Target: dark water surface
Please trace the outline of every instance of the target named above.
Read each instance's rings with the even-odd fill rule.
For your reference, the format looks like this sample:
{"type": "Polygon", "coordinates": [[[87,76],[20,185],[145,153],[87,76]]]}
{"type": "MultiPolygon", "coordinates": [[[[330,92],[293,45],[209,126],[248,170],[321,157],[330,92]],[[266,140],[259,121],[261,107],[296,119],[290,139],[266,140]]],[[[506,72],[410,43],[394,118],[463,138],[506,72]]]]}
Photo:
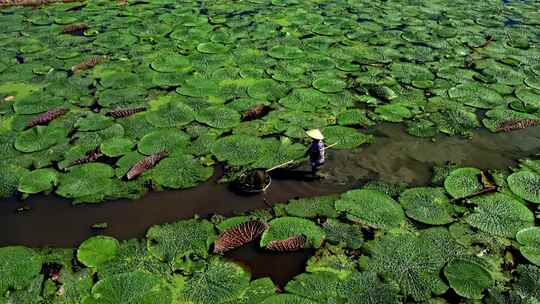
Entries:
{"type": "MultiPolygon", "coordinates": [[[[371,180],[378,179],[389,182],[404,182],[414,185],[425,185],[429,183],[432,165],[441,165],[448,161],[458,164],[483,168],[501,169],[515,165],[517,159],[540,153],[540,127],[506,133],[495,134],[483,129],[474,133],[472,140],[458,137],[438,136],[435,141],[409,136],[400,125],[385,124],[374,129],[375,143],[364,148],[353,150],[329,151],[328,161],[322,172],[328,177],[323,180],[310,181],[303,178],[302,171],[306,169],[304,165],[289,171],[274,172],[273,183],[265,195],[241,196],[231,192],[226,185],[217,183],[219,172],[209,181],[193,189],[150,193],[138,201],[121,200],[95,205],[84,205],[72,206],[69,201],[52,195],[34,196],[23,202],[13,199],[0,201],[0,246],[17,244],[35,247],[45,246],[62,247],[75,247],[83,240],[97,233],[89,227],[95,223],[108,222],[109,227],[101,233],[121,239],[140,238],[150,226],[192,217],[195,213],[205,217],[216,213],[228,216],[249,210],[258,209],[296,197],[307,197],[342,192],[371,180]],[[16,214],[16,209],[26,205],[32,210],[16,214]]],[[[270,276],[277,284],[282,285],[304,269],[305,262],[313,252],[307,251],[285,254],[268,253],[257,248],[255,243],[227,254],[228,257],[240,262],[250,269],[254,277],[270,276]]]]}

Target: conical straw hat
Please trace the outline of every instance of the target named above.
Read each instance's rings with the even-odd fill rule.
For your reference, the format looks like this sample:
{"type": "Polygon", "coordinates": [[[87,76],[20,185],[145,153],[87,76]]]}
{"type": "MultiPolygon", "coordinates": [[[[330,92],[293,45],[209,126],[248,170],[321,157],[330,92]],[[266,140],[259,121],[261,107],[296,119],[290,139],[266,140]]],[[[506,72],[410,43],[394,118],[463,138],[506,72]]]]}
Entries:
{"type": "Polygon", "coordinates": [[[313,130],[308,130],[306,133],[308,136],[314,139],[320,140],[324,139],[324,136],[319,129],[311,129],[313,130]]]}

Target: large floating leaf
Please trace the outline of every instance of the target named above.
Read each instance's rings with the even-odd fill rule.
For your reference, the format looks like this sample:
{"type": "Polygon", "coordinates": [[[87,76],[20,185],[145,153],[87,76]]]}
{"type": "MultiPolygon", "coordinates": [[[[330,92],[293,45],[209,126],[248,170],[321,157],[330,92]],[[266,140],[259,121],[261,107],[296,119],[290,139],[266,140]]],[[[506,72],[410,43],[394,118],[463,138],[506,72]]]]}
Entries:
{"type": "Polygon", "coordinates": [[[329,272],[320,272],[318,273],[304,273],[297,276],[290,282],[286,285],[285,290],[290,293],[298,295],[312,300],[318,302],[327,303],[336,301],[338,297],[338,287],[341,282],[338,276],[329,272]]]}
{"type": "Polygon", "coordinates": [[[263,248],[270,242],[276,240],[285,240],[293,236],[304,235],[307,239],[307,245],[315,248],[319,248],[325,236],[324,231],[312,221],[305,219],[294,217],[282,217],[271,221],[269,224],[270,227],[264,232],[261,238],[260,244],[263,248]]]}
{"type": "Polygon", "coordinates": [[[203,167],[198,160],[189,155],[180,155],[178,156],[170,157],[160,161],[156,167],[150,173],[153,181],[158,184],[170,188],[177,189],[193,187],[206,180],[211,177],[213,173],[213,169],[209,167],[203,167]]]}
{"type": "Polygon", "coordinates": [[[540,175],[536,173],[529,171],[524,171],[516,172],[508,177],[507,181],[510,188],[514,193],[520,197],[533,203],[540,204],[540,175]]]}
{"type": "Polygon", "coordinates": [[[106,140],[101,144],[100,148],[101,152],[107,156],[112,157],[116,157],[124,155],[131,151],[135,144],[131,139],[127,138],[121,138],[123,137],[118,138],[114,137],[116,138],[111,138],[106,140]]]}
{"type": "Polygon", "coordinates": [[[367,269],[380,274],[386,279],[399,285],[403,294],[412,296],[417,301],[425,300],[430,298],[432,293],[437,294],[441,294],[445,292],[447,288],[438,275],[444,265],[444,260],[438,249],[434,244],[419,238],[414,235],[409,233],[398,235],[388,234],[381,239],[370,243],[368,249],[371,254],[371,258],[368,262],[367,269]]]}
{"type": "Polygon", "coordinates": [[[213,225],[209,222],[205,220],[201,220],[191,219],[177,222],[173,224],[167,224],[158,226],[154,226],[149,229],[146,235],[147,239],[147,245],[150,253],[162,261],[173,264],[181,262],[182,258],[193,256],[207,257],[209,248],[215,239],[215,235],[213,225]]]}
{"type": "Polygon", "coordinates": [[[336,210],[346,213],[348,218],[354,221],[357,221],[365,225],[377,228],[390,228],[399,227],[403,222],[405,218],[404,213],[399,204],[387,195],[378,191],[361,189],[363,190],[352,190],[342,195],[340,199],[335,204],[336,210]]]}
{"type": "Polygon", "coordinates": [[[337,220],[333,219],[328,219],[323,225],[327,240],[332,243],[336,243],[343,246],[347,248],[358,249],[362,246],[363,242],[363,236],[361,228],[359,225],[349,224],[343,223],[337,220]]]}
{"type": "Polygon", "coordinates": [[[20,246],[12,246],[0,248],[0,294],[4,295],[8,289],[14,289],[18,290],[26,288],[40,273],[42,265],[42,259],[37,253],[30,249],[20,246]]]}
{"type": "Polygon", "coordinates": [[[73,167],[69,172],[60,176],[58,189],[55,191],[59,195],[68,198],[82,198],[103,193],[109,191],[113,184],[110,178],[114,176],[114,170],[109,165],[98,163],[91,163],[73,167]]]}
{"type": "Polygon", "coordinates": [[[252,163],[259,159],[262,154],[266,151],[266,145],[265,141],[259,138],[250,136],[240,135],[234,135],[230,136],[224,137],[215,142],[211,150],[213,154],[221,161],[227,161],[229,164],[238,166],[252,163]]]}
{"type": "Polygon", "coordinates": [[[320,303],[297,295],[287,294],[280,294],[268,298],[264,300],[261,304],[313,304],[320,303]]]}
{"type": "Polygon", "coordinates": [[[0,198],[7,198],[15,194],[17,190],[21,180],[24,176],[28,174],[29,170],[16,165],[6,164],[8,165],[0,165],[0,198]]]}
{"type": "Polygon", "coordinates": [[[468,260],[457,259],[457,260],[452,261],[444,268],[444,273],[449,282],[450,286],[456,291],[456,293],[466,298],[475,299],[480,299],[484,296],[482,294],[485,289],[491,287],[493,280],[489,271],[487,270],[479,264],[468,260]]]}
{"type": "Polygon", "coordinates": [[[311,112],[320,110],[320,109],[328,106],[330,101],[330,97],[323,93],[313,89],[309,89],[299,88],[301,89],[296,89],[290,94],[284,98],[280,99],[279,103],[288,108],[301,111],[311,112]]]}
{"type": "Polygon", "coordinates": [[[404,191],[400,197],[400,202],[409,217],[420,222],[432,225],[443,225],[453,221],[452,215],[454,214],[453,207],[449,204],[449,200],[445,194],[444,189],[440,188],[413,188],[404,191]]]}
{"type": "Polygon", "coordinates": [[[157,127],[162,128],[176,128],[181,127],[188,124],[195,119],[194,111],[190,107],[184,104],[177,102],[169,102],[160,106],[159,106],[157,110],[151,111],[147,113],[146,118],[148,122],[157,127]]]}
{"type": "Polygon", "coordinates": [[[536,265],[540,266],[540,227],[531,227],[519,231],[516,236],[518,242],[521,244],[520,251],[524,257],[532,263],[536,265]]]}
{"type": "Polygon", "coordinates": [[[196,120],[203,123],[215,128],[228,129],[233,127],[239,124],[240,122],[241,115],[237,112],[233,110],[226,107],[220,106],[213,106],[201,110],[196,113],[196,120]]]}
{"type": "Polygon", "coordinates": [[[328,145],[336,143],[338,144],[333,147],[339,149],[350,149],[355,148],[365,143],[371,143],[373,140],[373,136],[364,134],[353,128],[346,127],[340,126],[330,126],[323,129],[322,128],[322,132],[328,145]]]}
{"type": "Polygon", "coordinates": [[[37,126],[22,132],[18,134],[15,143],[15,148],[20,151],[25,153],[40,151],[48,148],[52,146],[65,139],[67,133],[65,129],[53,127],[54,126],[37,126]]]}
{"type": "Polygon", "coordinates": [[[514,238],[517,232],[520,230],[534,225],[534,214],[524,205],[517,200],[507,195],[499,193],[479,196],[471,201],[478,206],[473,213],[465,219],[471,225],[484,231],[494,235],[510,238],[514,238]]]}
{"type": "Polygon", "coordinates": [[[335,93],[343,91],[347,86],[346,82],[340,79],[328,78],[320,78],[313,81],[313,87],[322,92],[329,93],[335,93]]]}
{"type": "Polygon", "coordinates": [[[18,187],[18,191],[25,193],[32,194],[41,192],[46,191],[50,191],[58,183],[58,179],[57,172],[52,169],[37,169],[24,176],[21,180],[18,187]]]}
{"type": "Polygon", "coordinates": [[[182,70],[189,66],[189,62],[188,57],[179,54],[173,53],[165,52],[157,55],[156,60],[151,63],[151,67],[155,70],[159,72],[170,73],[183,71],[182,70]]]}
{"type": "Polygon", "coordinates": [[[451,98],[456,99],[465,104],[479,108],[490,109],[500,105],[504,105],[504,98],[495,91],[481,85],[474,83],[468,83],[460,85],[449,90],[448,93],[451,98]]]}
{"type": "Polygon", "coordinates": [[[337,217],[337,213],[334,207],[334,204],[338,197],[339,196],[332,195],[328,196],[324,196],[309,198],[303,198],[290,200],[285,206],[284,204],[284,209],[289,215],[306,218],[326,217],[333,218],[337,217]]]}
{"type": "Polygon", "coordinates": [[[284,45],[276,45],[270,49],[268,54],[272,57],[280,59],[291,59],[298,58],[302,56],[303,56],[303,52],[298,48],[290,46],[284,45]]]}
{"type": "Polygon", "coordinates": [[[130,272],[107,277],[97,283],[92,289],[92,301],[89,303],[104,304],[129,304],[133,303],[148,304],[169,304],[172,300],[172,293],[170,288],[160,277],[142,272],[130,272]]]}
{"type": "Polygon", "coordinates": [[[105,261],[100,262],[97,269],[99,277],[102,278],[116,274],[138,271],[160,275],[164,275],[172,270],[165,264],[160,261],[149,253],[146,244],[135,239],[132,239],[121,243],[116,254],[105,261]]]}
{"type": "Polygon", "coordinates": [[[88,267],[96,267],[105,262],[115,257],[118,252],[119,248],[119,242],[115,239],[111,237],[105,236],[95,236],[84,241],[79,247],[77,251],[77,257],[79,261],[88,267]]]}
{"type": "Polygon", "coordinates": [[[207,266],[195,274],[191,279],[187,280],[183,294],[183,298],[190,303],[198,304],[213,303],[230,303],[229,301],[237,300],[245,292],[249,285],[250,275],[238,265],[231,262],[223,261],[214,257],[207,266]]]}
{"type": "Polygon", "coordinates": [[[400,303],[398,295],[398,288],[394,285],[382,283],[375,272],[353,272],[350,276],[343,281],[338,287],[337,293],[339,298],[346,299],[348,303],[367,304],[375,304],[380,303],[395,304],[400,303]]]}
{"type": "Polygon", "coordinates": [[[185,148],[185,144],[188,142],[189,138],[184,132],[173,129],[162,129],[157,131],[152,132],[142,137],[138,144],[138,151],[143,154],[148,155],[156,154],[162,151],[168,152],[169,154],[176,151],[181,151],[185,148]]]}
{"type": "Polygon", "coordinates": [[[474,168],[460,168],[452,171],[450,173],[444,182],[444,186],[446,190],[452,197],[457,198],[463,198],[475,193],[483,189],[483,187],[480,181],[480,177],[481,170],[474,168]]]}

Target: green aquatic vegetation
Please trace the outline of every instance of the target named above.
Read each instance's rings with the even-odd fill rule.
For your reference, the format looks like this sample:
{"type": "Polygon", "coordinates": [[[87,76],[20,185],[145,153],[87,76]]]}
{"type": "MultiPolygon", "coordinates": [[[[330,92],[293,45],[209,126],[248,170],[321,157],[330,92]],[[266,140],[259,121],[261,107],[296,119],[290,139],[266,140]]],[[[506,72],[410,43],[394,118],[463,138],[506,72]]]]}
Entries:
{"type": "Polygon", "coordinates": [[[222,129],[229,129],[234,127],[240,123],[241,115],[236,111],[223,106],[212,106],[200,110],[195,113],[195,117],[197,121],[208,125],[215,128],[222,129]]]}
{"type": "Polygon", "coordinates": [[[345,299],[347,303],[370,304],[382,303],[395,304],[400,303],[400,298],[398,295],[398,289],[396,286],[389,284],[384,284],[378,277],[376,273],[367,271],[363,272],[357,272],[355,271],[342,282],[338,286],[337,293],[340,299],[345,299]]]}
{"type": "Polygon", "coordinates": [[[517,271],[519,278],[513,285],[512,295],[515,295],[515,297],[525,303],[529,302],[532,303],[540,299],[540,267],[536,267],[532,265],[517,265],[517,271]]]}
{"type": "Polygon", "coordinates": [[[314,80],[312,84],[314,88],[322,92],[329,93],[335,93],[343,91],[347,86],[346,82],[340,79],[332,78],[319,78],[315,80],[314,80]]]}
{"type": "Polygon", "coordinates": [[[264,300],[261,304],[315,304],[319,302],[317,302],[297,295],[287,294],[278,294],[280,295],[275,295],[268,298],[264,300]]]}
{"type": "Polygon", "coordinates": [[[44,169],[40,169],[34,170],[24,175],[21,179],[17,189],[20,192],[27,194],[32,194],[51,191],[58,183],[58,174],[54,169],[46,168],[44,169]]]}
{"type": "Polygon", "coordinates": [[[74,273],[64,267],[60,272],[58,280],[61,284],[60,287],[56,287],[56,283],[49,279],[44,283],[43,294],[45,301],[49,301],[53,303],[72,304],[80,303],[90,295],[93,284],[92,275],[91,271],[88,268],[74,273]],[[50,292],[46,291],[50,290],[50,292]]]}
{"type": "Polygon", "coordinates": [[[161,261],[169,264],[174,267],[179,266],[184,258],[197,257],[207,257],[209,248],[215,238],[215,234],[213,225],[209,221],[193,219],[181,221],[175,223],[156,226],[151,227],[147,232],[146,236],[148,249],[150,253],[161,261]]]}
{"type": "Polygon", "coordinates": [[[291,94],[290,94],[285,97],[280,99],[279,103],[285,107],[294,110],[310,112],[316,111],[329,106],[330,101],[330,97],[328,95],[311,88],[300,88],[298,89],[294,89],[291,94]]]}
{"type": "Polygon", "coordinates": [[[149,253],[146,244],[135,239],[132,239],[127,241],[121,242],[116,254],[108,259],[99,263],[97,270],[99,277],[102,278],[117,274],[126,273],[137,271],[159,275],[164,275],[170,272],[171,269],[165,264],[161,262],[149,253]]]}
{"type": "Polygon", "coordinates": [[[410,121],[406,123],[407,127],[407,133],[414,136],[419,137],[433,137],[437,135],[438,131],[437,125],[433,122],[429,120],[425,119],[417,119],[419,120],[410,121]]]}
{"type": "Polygon", "coordinates": [[[448,95],[453,99],[458,99],[462,103],[471,106],[484,109],[490,109],[500,105],[504,105],[505,103],[503,97],[493,90],[479,84],[475,83],[465,83],[467,84],[462,84],[448,90],[448,95]]]}
{"type": "Polygon", "coordinates": [[[258,160],[266,148],[265,141],[259,138],[245,135],[230,135],[222,138],[215,142],[211,150],[219,161],[226,161],[230,164],[236,166],[248,165],[258,160]]]}
{"type": "Polygon", "coordinates": [[[191,107],[182,103],[178,102],[171,101],[169,102],[158,106],[156,110],[150,111],[145,115],[146,120],[151,124],[156,127],[161,128],[178,128],[187,125],[195,119],[195,113],[191,107]]]}
{"type": "Polygon", "coordinates": [[[367,112],[359,109],[349,109],[351,110],[346,110],[338,114],[336,119],[339,125],[349,126],[353,125],[372,126],[376,124],[366,116],[367,112]]]}
{"type": "Polygon", "coordinates": [[[285,286],[285,291],[289,293],[293,294],[318,302],[326,303],[334,301],[338,298],[338,285],[341,283],[338,276],[329,272],[319,272],[317,273],[304,273],[297,276],[285,286]]]}
{"type": "Polygon", "coordinates": [[[46,149],[58,143],[66,138],[67,134],[66,129],[50,126],[37,126],[19,133],[16,138],[14,146],[19,151],[27,153],[41,151],[46,149]]]}
{"type": "Polygon", "coordinates": [[[218,258],[213,258],[204,268],[194,274],[192,278],[186,280],[181,297],[180,298],[187,302],[196,304],[213,303],[229,303],[229,301],[234,301],[242,297],[249,286],[250,274],[234,263],[221,260],[218,258]]]}
{"type": "Polygon", "coordinates": [[[131,139],[127,138],[111,138],[102,142],[100,146],[100,151],[105,155],[109,157],[118,157],[126,154],[130,152],[135,145],[135,144],[131,139]]]}
{"type": "Polygon", "coordinates": [[[353,249],[358,249],[362,246],[363,242],[363,236],[362,231],[360,226],[352,224],[343,223],[338,220],[330,218],[322,225],[325,232],[327,241],[331,243],[336,243],[345,247],[353,249]]]}
{"type": "Polygon", "coordinates": [[[0,294],[4,296],[9,289],[20,290],[27,288],[40,273],[42,264],[41,256],[31,249],[20,246],[10,246],[6,247],[0,248],[0,259],[3,263],[0,263],[0,294]]]}
{"type": "Polygon", "coordinates": [[[111,178],[114,176],[114,169],[108,165],[100,163],[89,163],[72,167],[69,172],[60,175],[56,192],[60,196],[68,198],[75,199],[75,202],[82,202],[88,200],[103,200],[107,193],[111,191],[113,186],[115,186],[111,178]]]}
{"type": "Polygon", "coordinates": [[[172,129],[161,129],[147,134],[143,136],[137,144],[137,148],[139,152],[146,155],[150,155],[158,153],[162,151],[166,151],[170,154],[177,151],[182,151],[185,149],[185,145],[188,143],[189,139],[188,135],[180,131],[170,128],[172,129]]]}
{"type": "Polygon", "coordinates": [[[100,304],[122,304],[135,303],[148,304],[152,303],[161,304],[167,304],[172,302],[172,292],[168,284],[159,277],[154,275],[136,271],[109,276],[97,282],[92,289],[91,299],[85,302],[100,304]]]}
{"type": "Polygon", "coordinates": [[[367,263],[367,270],[380,274],[385,279],[399,285],[401,291],[405,296],[409,295],[416,301],[428,300],[432,294],[439,295],[444,293],[448,288],[438,275],[444,265],[444,258],[435,245],[410,233],[404,233],[398,235],[388,234],[378,240],[374,241],[368,243],[368,250],[371,256],[367,263]]]}
{"type": "Polygon", "coordinates": [[[385,105],[381,105],[376,107],[374,113],[376,113],[377,117],[385,121],[394,122],[401,122],[413,116],[413,113],[405,106],[398,104],[387,104],[385,105]]]}
{"type": "Polygon", "coordinates": [[[119,250],[119,242],[115,239],[111,237],[103,236],[95,236],[84,241],[79,247],[77,251],[77,259],[86,266],[95,268],[99,266],[103,263],[115,257],[119,250]]]}
{"type": "Polygon", "coordinates": [[[388,229],[398,227],[403,224],[405,217],[404,213],[400,205],[389,196],[381,192],[374,190],[359,189],[357,190],[352,190],[343,194],[340,199],[335,202],[335,207],[337,211],[346,213],[348,219],[376,229],[388,229]]]}
{"type": "Polygon", "coordinates": [[[481,170],[474,168],[459,168],[451,171],[444,181],[444,187],[446,190],[452,197],[457,199],[466,197],[476,193],[482,190],[483,186],[480,180],[481,170]]]}
{"type": "Polygon", "coordinates": [[[185,56],[177,53],[169,52],[162,52],[155,56],[156,59],[149,65],[158,72],[167,73],[183,72],[190,66],[188,58],[185,56]]]}
{"type": "Polygon", "coordinates": [[[534,215],[527,207],[517,200],[504,194],[498,193],[480,196],[472,199],[472,203],[476,205],[474,213],[465,218],[467,222],[474,227],[491,234],[509,238],[514,238],[517,232],[520,230],[534,225],[534,215]]]}
{"type": "Polygon", "coordinates": [[[452,261],[445,267],[444,272],[445,276],[448,280],[451,287],[461,296],[472,299],[481,299],[483,296],[482,292],[493,284],[493,279],[489,271],[484,268],[481,264],[468,260],[457,259],[452,261]]]}
{"type": "Polygon", "coordinates": [[[266,140],[264,152],[259,159],[249,166],[256,168],[271,168],[275,166],[279,165],[291,160],[297,160],[302,158],[307,148],[300,144],[291,144],[290,141],[286,140],[282,142],[278,142],[273,140],[266,140]]]}
{"type": "Polygon", "coordinates": [[[193,187],[204,181],[208,180],[213,174],[213,169],[209,167],[205,167],[196,159],[189,155],[179,155],[164,159],[157,164],[155,168],[148,173],[150,179],[158,185],[170,188],[177,189],[188,188],[193,187]]]}
{"type": "Polygon", "coordinates": [[[269,227],[262,235],[260,243],[261,247],[266,247],[271,241],[280,240],[285,240],[293,236],[304,235],[307,239],[306,246],[316,248],[320,247],[325,237],[325,234],[322,228],[321,228],[311,221],[306,219],[295,217],[280,217],[269,222],[269,227]]]}
{"type": "Polygon", "coordinates": [[[367,143],[371,143],[373,140],[373,136],[359,132],[357,129],[341,126],[329,126],[322,129],[322,132],[326,139],[327,143],[331,144],[338,143],[333,148],[340,149],[350,149],[358,147],[363,144],[367,143]]]}
{"type": "Polygon", "coordinates": [[[404,191],[400,196],[399,202],[403,207],[407,216],[420,222],[432,225],[443,225],[454,221],[453,216],[455,212],[443,188],[412,188],[404,191]]]}
{"type": "Polygon", "coordinates": [[[261,303],[265,299],[275,295],[275,291],[276,287],[270,278],[261,278],[250,282],[248,287],[243,294],[240,299],[238,299],[239,303],[246,304],[254,304],[261,303]]]}
{"type": "Polygon", "coordinates": [[[516,234],[516,238],[520,245],[519,249],[522,255],[528,260],[535,265],[540,266],[540,227],[530,227],[521,230],[516,234]]]}
{"type": "Polygon", "coordinates": [[[475,113],[464,110],[460,110],[458,109],[454,110],[450,109],[442,112],[437,112],[432,114],[429,119],[436,124],[440,132],[450,135],[465,135],[469,134],[472,130],[479,127],[480,125],[476,116],[475,113]]]}
{"type": "Polygon", "coordinates": [[[295,59],[304,56],[304,54],[301,49],[298,48],[293,46],[281,45],[277,45],[273,47],[268,51],[268,55],[274,58],[281,59],[295,59]]]}
{"type": "Polygon", "coordinates": [[[536,204],[540,204],[540,187],[537,185],[540,185],[540,175],[536,173],[529,171],[525,170],[514,173],[507,178],[508,185],[513,193],[526,200],[536,204]]]}
{"type": "Polygon", "coordinates": [[[499,108],[489,110],[489,111],[485,113],[485,117],[482,121],[483,125],[488,129],[493,132],[498,132],[501,126],[503,126],[506,122],[514,120],[521,120],[528,119],[535,120],[539,118],[537,115],[525,113],[520,112],[509,109],[499,108]]]}
{"type": "Polygon", "coordinates": [[[114,121],[109,117],[104,116],[96,113],[89,112],[83,117],[79,118],[75,124],[75,127],[80,131],[96,131],[104,129],[109,127],[113,125],[114,121]]]}
{"type": "Polygon", "coordinates": [[[20,181],[24,176],[28,174],[29,170],[14,164],[2,164],[0,167],[0,198],[6,198],[10,197],[16,193],[19,186],[20,181]]]}
{"type": "Polygon", "coordinates": [[[286,213],[292,216],[307,218],[325,217],[330,218],[337,218],[337,213],[334,208],[334,204],[338,197],[339,196],[333,195],[329,196],[325,196],[309,198],[303,198],[290,200],[287,204],[283,205],[283,208],[286,213]]]}

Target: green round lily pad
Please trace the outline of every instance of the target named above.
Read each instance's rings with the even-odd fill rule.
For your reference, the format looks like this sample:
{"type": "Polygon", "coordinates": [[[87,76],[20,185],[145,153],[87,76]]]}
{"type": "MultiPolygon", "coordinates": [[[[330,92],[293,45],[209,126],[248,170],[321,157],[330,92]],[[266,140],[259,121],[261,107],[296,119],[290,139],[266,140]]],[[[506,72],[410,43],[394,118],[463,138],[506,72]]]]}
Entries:
{"type": "Polygon", "coordinates": [[[113,258],[117,253],[119,249],[119,242],[115,239],[111,237],[105,236],[95,236],[84,241],[79,247],[77,251],[77,259],[87,267],[97,267],[102,263],[107,261],[113,258]]]}

